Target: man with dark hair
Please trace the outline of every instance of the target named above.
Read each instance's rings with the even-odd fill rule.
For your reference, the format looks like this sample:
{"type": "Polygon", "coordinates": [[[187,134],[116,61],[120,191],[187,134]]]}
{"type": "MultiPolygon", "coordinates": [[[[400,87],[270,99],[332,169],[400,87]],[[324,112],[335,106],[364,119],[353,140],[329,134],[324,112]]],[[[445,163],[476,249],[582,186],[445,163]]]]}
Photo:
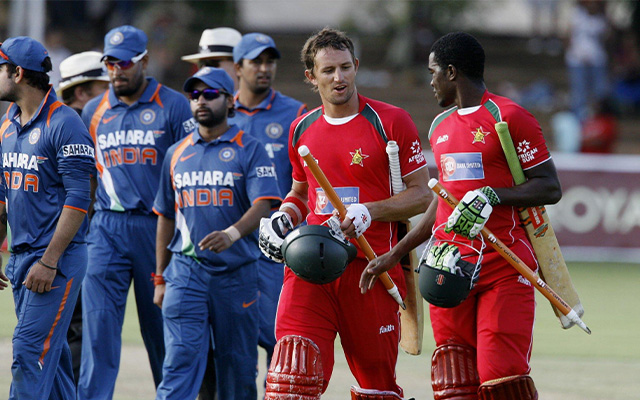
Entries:
{"type": "Polygon", "coordinates": [[[113,29],[106,34],[102,59],[106,65],[111,84],[107,93],[88,102],[81,115],[95,141],[98,183],[89,239],[89,264],[82,292],[83,308],[83,341],[81,370],[78,394],[79,399],[107,399],[112,397],[118,372],[121,346],[121,332],[127,298],[132,281],[135,295],[142,336],[148,354],[155,385],[162,381],[162,365],[164,357],[163,327],[161,310],[153,304],[154,285],[150,275],[155,271],[155,249],[157,218],[151,209],[157,191],[162,161],[169,147],[188,134],[195,126],[188,102],[184,95],[163,85],[145,74],[149,60],[146,34],[137,28],[125,25],[113,29]]]}
{"type": "Polygon", "coordinates": [[[158,216],[157,264],[156,275],[164,284],[156,286],[154,301],[163,310],[166,350],[163,371],[163,380],[158,390],[156,399],[194,399],[205,371],[211,331],[216,346],[214,354],[218,399],[223,400],[255,400],[257,395],[256,380],[258,321],[258,253],[251,236],[258,226],[261,217],[268,217],[270,209],[280,203],[274,166],[260,143],[247,136],[237,126],[228,124],[228,114],[233,111],[233,81],[223,69],[205,67],[184,82],[184,89],[191,99],[191,108],[198,125],[197,131],[169,148],[163,164],[160,185],[154,204],[154,211],[158,216]]]}
{"type": "MultiPolygon", "coordinates": [[[[453,211],[443,199],[431,207],[420,222],[393,250],[370,263],[367,272],[378,274],[392,267],[405,254],[428,238],[435,220],[436,240],[464,244],[459,246],[459,256],[474,264],[478,256],[473,249],[480,250],[483,241],[474,238],[485,225],[533,270],[537,269],[537,262],[530,242],[519,220],[517,208],[557,203],[561,196],[560,184],[539,124],[532,115],[509,99],[492,94],[486,88],[483,77],[484,52],[479,42],[467,33],[458,32],[445,35],[433,44],[429,58],[429,70],[432,75],[431,85],[440,106],[449,108],[434,119],[429,132],[429,138],[439,169],[440,183],[461,202],[453,211]],[[524,184],[515,186],[494,125],[501,120],[507,123],[527,180],[524,184]]],[[[436,399],[533,400],[539,397],[529,373],[535,306],[534,288],[491,247],[484,251],[479,279],[466,300],[451,309],[430,305],[430,318],[437,347],[432,358],[432,386],[436,399]]]]}
{"type": "MultiPolygon", "coordinates": [[[[367,239],[375,253],[386,253],[397,240],[397,223],[425,210],[431,198],[427,186],[429,176],[415,125],[406,111],[388,104],[367,98],[358,93],[355,83],[359,60],[355,57],[353,43],[343,32],[326,28],[308,38],[302,50],[306,78],[319,93],[323,105],[298,118],[291,124],[288,147],[292,168],[292,187],[279,210],[270,219],[261,221],[260,242],[262,251],[274,260],[282,260],[280,246],[287,232],[306,220],[309,225],[323,225],[335,211],[298,152],[301,146],[307,146],[340,197],[346,200],[347,213],[341,227],[346,236],[353,238],[366,232],[367,239]],[[388,140],[397,141],[402,179],[407,189],[398,195],[391,195],[389,162],[385,148],[388,140]]],[[[296,394],[308,399],[318,399],[329,383],[333,369],[335,337],[339,334],[346,358],[352,372],[361,388],[352,387],[352,397],[359,399],[398,399],[403,393],[396,381],[395,375],[400,331],[397,303],[380,283],[366,294],[361,293],[358,284],[367,262],[361,250],[336,281],[321,285],[310,283],[300,278],[287,267],[277,312],[276,327],[277,342],[267,379],[267,399],[284,399],[296,394]]],[[[404,275],[398,263],[389,273],[401,292],[405,292],[404,275]]]]}
{"type": "MultiPolygon", "coordinates": [[[[292,185],[291,176],[292,169],[287,150],[289,129],[292,122],[307,111],[306,105],[275,90],[272,86],[275,79],[277,64],[280,54],[272,38],[262,33],[251,33],[243,36],[241,40],[234,48],[235,71],[239,79],[239,88],[235,96],[236,116],[230,121],[262,144],[276,167],[277,178],[281,196],[286,195],[292,185]]],[[[259,345],[266,350],[267,368],[270,363],[276,341],[275,336],[275,317],[284,275],[284,268],[281,263],[277,263],[261,255],[258,280],[259,284],[260,298],[258,304],[260,311],[260,326],[259,345]]]]}
{"type": "MultiPolygon", "coordinates": [[[[58,96],[62,98],[64,103],[80,114],[86,103],[91,99],[105,92],[108,87],[109,78],[106,74],[106,69],[101,61],[102,54],[94,51],[88,51],[73,55],[63,60],[59,67],[61,78],[56,92],[58,96]]],[[[82,340],[82,301],[77,301],[74,310],[67,336],[72,358],[74,382],[77,386],[80,372],[82,340]]],[[[93,201],[97,184],[95,177],[91,178],[91,197],[93,201]]],[[[89,218],[92,213],[92,204],[89,209],[89,218]]]]}
{"type": "Polygon", "coordinates": [[[11,282],[18,322],[13,335],[12,382],[9,399],[75,399],[71,357],[66,335],[87,265],[87,248],[85,240],[90,193],[89,178],[94,166],[94,147],[88,132],[77,113],[58,101],[47,74],[52,67],[48,52],[39,42],[27,37],[13,37],[0,45],[0,100],[12,102],[0,121],[0,132],[3,177],[0,186],[0,242],[6,237],[8,228],[12,231],[9,246],[11,253],[5,275],[0,271],[0,289],[7,287],[6,280],[11,282]]]}

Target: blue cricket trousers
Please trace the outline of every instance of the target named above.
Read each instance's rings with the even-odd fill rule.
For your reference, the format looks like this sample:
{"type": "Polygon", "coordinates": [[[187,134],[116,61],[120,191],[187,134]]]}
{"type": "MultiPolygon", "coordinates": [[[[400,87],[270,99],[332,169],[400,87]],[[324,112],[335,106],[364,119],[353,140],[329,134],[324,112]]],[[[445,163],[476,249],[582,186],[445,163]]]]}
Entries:
{"type": "Polygon", "coordinates": [[[50,291],[41,294],[30,291],[22,283],[26,278],[31,266],[44,254],[44,249],[12,254],[6,268],[6,274],[12,284],[17,322],[13,337],[13,361],[11,369],[13,378],[9,399],[32,400],[64,400],[75,399],[75,390],[70,351],[67,341],[67,332],[87,265],[87,245],[71,243],[58,261],[59,268],[50,291]]]}
{"type": "Polygon", "coordinates": [[[154,287],[150,274],[155,271],[155,250],[157,219],[156,215],[141,215],[124,212],[97,211],[92,219],[88,241],[88,250],[89,260],[82,292],[83,310],[83,336],[81,369],[78,390],[78,400],[107,400],[112,399],[120,362],[121,346],[121,333],[130,285],[133,281],[138,315],[142,336],[148,355],[156,387],[162,379],[162,364],[164,357],[164,346],[161,310],[153,302],[154,287]]]}

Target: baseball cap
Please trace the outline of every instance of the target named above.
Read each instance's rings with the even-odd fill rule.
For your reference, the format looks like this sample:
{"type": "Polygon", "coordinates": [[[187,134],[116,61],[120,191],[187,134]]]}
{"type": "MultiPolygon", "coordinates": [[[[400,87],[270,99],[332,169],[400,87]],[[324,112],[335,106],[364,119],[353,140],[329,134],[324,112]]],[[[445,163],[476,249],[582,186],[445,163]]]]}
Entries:
{"type": "Polygon", "coordinates": [[[233,48],[233,54],[234,62],[238,63],[243,59],[255,59],[264,51],[271,48],[275,53],[277,59],[281,57],[280,53],[277,49],[274,40],[267,35],[260,33],[250,33],[243,36],[240,42],[233,48]]]}
{"type": "Polygon", "coordinates": [[[56,91],[59,97],[65,89],[90,81],[101,81],[110,82],[104,65],[101,61],[102,57],[102,53],[95,51],[87,51],[72,55],[61,62],[59,67],[61,76],[58,88],[56,91]]]}
{"type": "Polygon", "coordinates": [[[183,90],[186,92],[190,92],[197,81],[201,81],[205,84],[213,89],[221,89],[230,94],[233,94],[234,88],[234,82],[226,71],[220,68],[208,67],[204,67],[186,80],[183,86],[183,90]]]}
{"type": "Polygon", "coordinates": [[[219,27],[221,28],[207,29],[203,31],[199,44],[199,53],[181,57],[181,59],[188,62],[197,63],[198,60],[216,57],[233,57],[233,49],[240,41],[242,37],[241,33],[235,29],[227,27],[219,27]]]}
{"type": "Polygon", "coordinates": [[[19,66],[25,69],[40,72],[49,72],[42,64],[49,54],[45,47],[39,42],[29,37],[23,36],[19,36],[8,39],[1,44],[0,49],[0,64],[10,63],[14,65],[19,66]]]}
{"type": "Polygon", "coordinates": [[[104,41],[104,49],[102,59],[103,60],[107,57],[113,57],[120,60],[130,60],[137,55],[143,53],[146,49],[148,39],[146,34],[141,30],[129,25],[124,25],[113,29],[106,34],[104,41]]]}

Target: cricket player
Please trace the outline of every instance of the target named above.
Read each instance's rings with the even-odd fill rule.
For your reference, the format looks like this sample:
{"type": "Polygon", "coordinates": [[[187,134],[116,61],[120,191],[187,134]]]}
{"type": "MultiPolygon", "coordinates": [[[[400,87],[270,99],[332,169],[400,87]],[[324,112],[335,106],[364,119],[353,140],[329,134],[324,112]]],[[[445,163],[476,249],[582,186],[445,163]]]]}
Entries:
{"type": "MultiPolygon", "coordinates": [[[[94,51],[87,51],[71,55],[62,61],[59,66],[61,78],[56,92],[66,105],[72,108],[80,115],[87,102],[93,98],[104,93],[108,89],[109,81],[104,64],[101,61],[102,53],[94,51]]],[[[67,335],[67,339],[71,351],[73,368],[74,381],[77,386],[79,380],[82,345],[82,301],[77,301],[74,310],[67,335]]],[[[94,176],[91,180],[92,200],[95,196],[95,190],[98,184],[94,176]]],[[[92,207],[90,206],[88,216],[92,216],[92,207]]]]}
{"type": "MultiPolygon", "coordinates": [[[[537,270],[537,262],[532,248],[518,217],[517,207],[530,207],[556,203],[561,198],[561,190],[555,169],[538,122],[530,113],[509,99],[492,94],[486,88],[483,77],[485,56],[482,46],[473,36],[462,32],[446,34],[433,44],[429,58],[429,70],[432,76],[431,82],[438,105],[449,108],[435,118],[429,131],[429,140],[438,164],[440,183],[461,202],[454,211],[441,199],[393,251],[371,262],[367,270],[369,274],[377,274],[393,266],[402,255],[429,237],[432,224],[445,227],[436,231],[436,238],[468,244],[479,250],[481,243],[476,237],[485,225],[533,270],[537,270]],[[498,120],[507,122],[527,180],[525,184],[515,186],[494,125],[498,120]]],[[[432,386],[436,399],[533,400],[539,397],[529,373],[535,308],[534,287],[490,247],[484,251],[479,279],[466,300],[454,308],[442,308],[430,305],[430,318],[437,347],[432,358],[432,386]]],[[[462,257],[471,254],[472,250],[466,246],[458,246],[462,257]]],[[[477,255],[466,260],[476,263],[477,255]]]]}
{"type": "MultiPolygon", "coordinates": [[[[261,226],[260,235],[271,243],[261,249],[275,259],[282,255],[276,251],[286,231],[305,221],[309,224],[322,224],[332,216],[334,210],[298,152],[299,146],[306,145],[347,207],[347,215],[340,228],[351,238],[364,234],[375,252],[381,254],[389,251],[396,241],[397,223],[425,210],[431,198],[427,189],[428,172],[416,128],[408,113],[401,109],[360,95],[354,85],[359,62],[355,56],[353,42],[342,32],[327,27],[308,39],[302,50],[306,78],[320,94],[322,105],[297,119],[291,125],[288,144],[291,163],[293,184],[278,213],[261,226]],[[399,143],[402,178],[408,189],[392,197],[388,158],[385,150],[388,139],[399,143]]],[[[398,354],[399,328],[398,305],[381,283],[365,294],[361,294],[358,283],[367,261],[360,249],[357,257],[336,281],[322,285],[305,282],[287,267],[277,312],[276,327],[277,343],[267,379],[267,399],[287,399],[293,394],[306,394],[308,399],[318,399],[329,383],[334,365],[334,341],[338,333],[349,367],[362,389],[354,388],[358,396],[365,396],[360,390],[373,391],[379,398],[396,399],[404,393],[396,382],[395,369],[398,354]],[[318,354],[320,359],[306,370],[297,367],[298,363],[318,354]]],[[[405,287],[402,268],[398,265],[388,272],[404,296],[405,287]]]]}
{"type": "Polygon", "coordinates": [[[168,148],[194,129],[195,125],[187,99],[181,94],[146,76],[148,62],[146,33],[136,28],[126,25],[112,29],[105,36],[103,58],[111,82],[109,89],[104,95],[90,101],[83,111],[82,117],[95,143],[98,185],[89,238],[89,264],[83,290],[83,342],[81,372],[78,394],[80,399],[112,399],[120,359],[121,332],[128,292],[133,280],[142,337],[148,354],[155,385],[161,382],[164,347],[161,310],[153,304],[153,286],[151,275],[155,270],[155,247],[157,220],[152,208],[158,185],[162,163],[168,148]]]}
{"type": "Polygon", "coordinates": [[[233,80],[220,68],[204,67],[185,82],[184,89],[191,99],[191,108],[198,124],[198,130],[170,148],[163,164],[159,190],[154,205],[154,210],[158,215],[157,264],[155,279],[155,303],[163,308],[166,354],[163,370],[163,380],[157,391],[157,399],[195,399],[205,371],[211,329],[215,346],[214,354],[218,400],[255,400],[257,395],[256,378],[258,328],[258,253],[254,242],[247,237],[258,227],[260,218],[269,216],[269,210],[282,202],[277,187],[275,168],[261,145],[237,127],[227,123],[227,115],[233,112],[233,80]]]}
{"type": "Polygon", "coordinates": [[[94,163],[94,147],[86,128],[75,111],[58,101],[47,74],[52,68],[51,59],[42,44],[28,37],[12,37],[0,45],[0,100],[11,102],[7,111],[0,120],[0,144],[2,156],[2,177],[0,187],[0,242],[4,240],[9,228],[11,235],[9,246],[11,253],[5,275],[0,271],[0,289],[5,289],[7,278],[12,286],[17,322],[13,337],[12,383],[9,394],[9,399],[75,399],[75,391],[70,350],[65,338],[87,265],[87,247],[85,240],[88,225],[86,215],[90,202],[90,177],[94,163]]]}
{"type": "MultiPolygon", "coordinates": [[[[292,169],[288,154],[289,127],[293,121],[307,111],[306,105],[273,89],[272,85],[276,74],[277,64],[280,54],[272,38],[262,33],[251,33],[243,36],[241,41],[234,48],[234,60],[239,81],[239,88],[235,96],[236,115],[230,121],[262,144],[275,165],[281,197],[286,195],[291,188],[292,180],[291,175],[292,169]]],[[[267,352],[267,367],[270,363],[275,343],[275,320],[277,307],[284,276],[283,264],[274,262],[261,254],[259,272],[259,285],[260,297],[258,303],[260,314],[260,330],[259,345],[267,352]]]]}

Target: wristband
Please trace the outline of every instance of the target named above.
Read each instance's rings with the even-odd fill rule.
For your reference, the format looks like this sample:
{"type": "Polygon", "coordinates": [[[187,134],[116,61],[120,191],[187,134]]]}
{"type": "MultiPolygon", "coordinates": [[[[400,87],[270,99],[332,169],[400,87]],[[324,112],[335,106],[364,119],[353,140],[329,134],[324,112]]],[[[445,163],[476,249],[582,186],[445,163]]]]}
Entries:
{"type": "Polygon", "coordinates": [[[239,231],[235,226],[232,225],[222,231],[228,236],[232,243],[233,243],[242,237],[239,231]]]}
{"type": "Polygon", "coordinates": [[[498,196],[494,190],[490,187],[486,186],[479,189],[479,191],[483,193],[487,198],[491,206],[495,206],[499,204],[500,204],[500,200],[498,196]]]}
{"type": "Polygon", "coordinates": [[[292,221],[294,226],[296,226],[304,221],[305,221],[308,211],[306,204],[301,200],[296,197],[292,196],[287,196],[283,201],[279,209],[280,211],[284,211],[288,208],[292,210],[298,219],[297,221],[292,221]]]}
{"type": "Polygon", "coordinates": [[[160,274],[151,273],[152,281],[153,279],[154,286],[163,285],[166,283],[162,275],[160,274]]]}
{"type": "Polygon", "coordinates": [[[38,259],[37,262],[43,266],[51,270],[55,270],[59,269],[57,267],[53,267],[46,264],[40,259],[38,259]]]}

